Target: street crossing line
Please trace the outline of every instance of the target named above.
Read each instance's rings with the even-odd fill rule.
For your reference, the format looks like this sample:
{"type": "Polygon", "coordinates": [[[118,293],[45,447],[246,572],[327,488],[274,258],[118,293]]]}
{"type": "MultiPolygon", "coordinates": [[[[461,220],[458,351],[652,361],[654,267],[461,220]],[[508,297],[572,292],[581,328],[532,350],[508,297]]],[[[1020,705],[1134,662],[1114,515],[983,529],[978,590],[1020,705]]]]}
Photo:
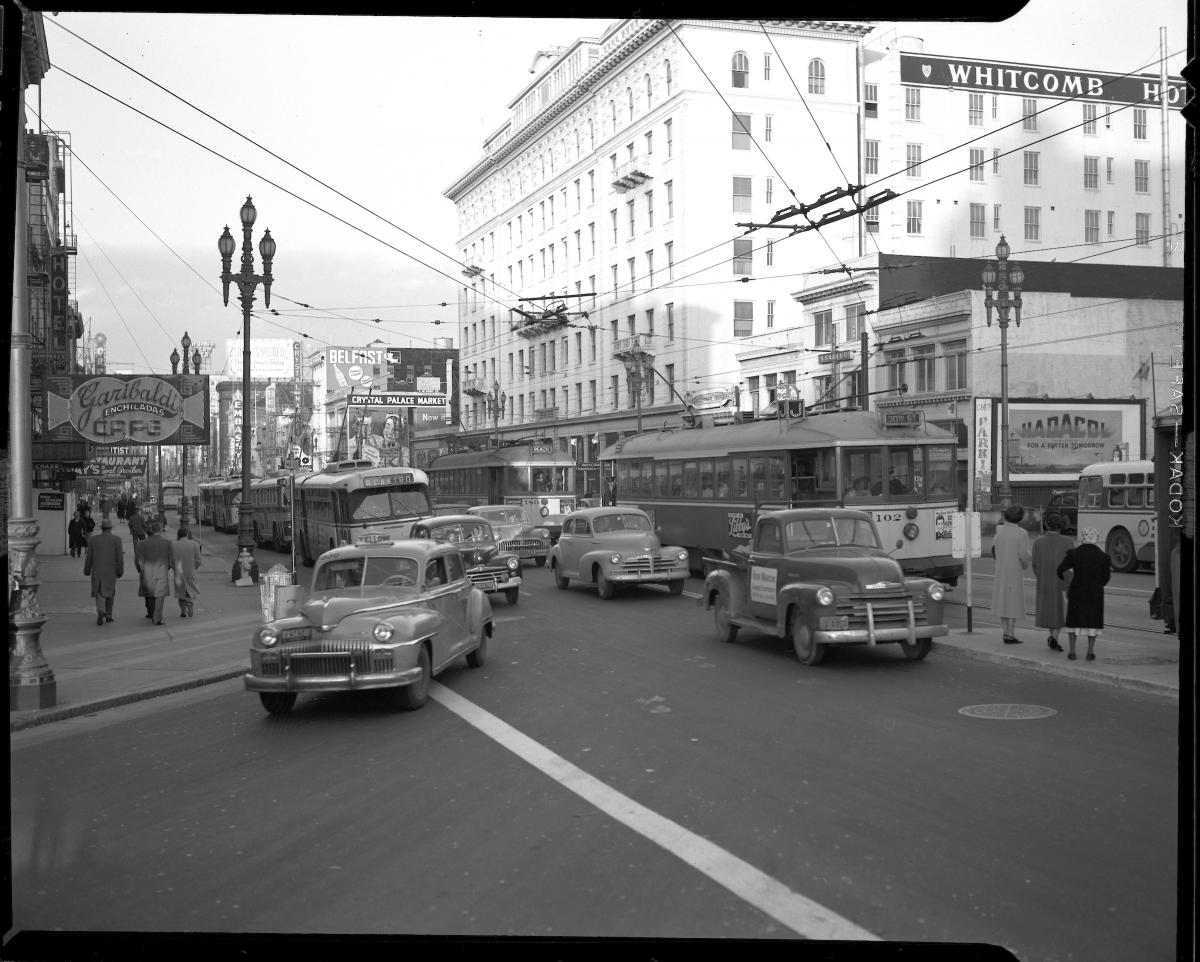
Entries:
{"type": "Polygon", "coordinates": [[[729,852],[615,790],[490,713],[437,682],[431,682],[430,696],[510,751],[602,811],[696,869],[764,913],[807,939],[876,941],[880,938],[792,889],[729,852]]]}

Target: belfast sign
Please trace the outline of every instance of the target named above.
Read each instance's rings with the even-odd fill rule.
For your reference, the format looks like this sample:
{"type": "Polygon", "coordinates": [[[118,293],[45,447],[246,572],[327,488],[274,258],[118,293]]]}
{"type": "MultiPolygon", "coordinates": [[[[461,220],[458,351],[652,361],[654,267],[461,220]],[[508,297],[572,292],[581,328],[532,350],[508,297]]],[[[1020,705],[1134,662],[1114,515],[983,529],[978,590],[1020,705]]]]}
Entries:
{"type": "MultiPolygon", "coordinates": [[[[1160,107],[1160,77],[1156,74],[1135,74],[1129,75],[1012,63],[911,54],[901,54],[901,80],[902,84],[1014,94],[1031,97],[1078,98],[1085,102],[1116,103],[1160,107]]],[[[1167,78],[1167,106],[1181,108],[1186,94],[1186,83],[1180,78],[1167,78]]]]}
{"type": "Polygon", "coordinates": [[[99,444],[139,443],[146,444],[207,444],[209,440],[209,396],[207,375],[71,375],[46,377],[46,439],[67,441],[80,438],[99,444]]]}

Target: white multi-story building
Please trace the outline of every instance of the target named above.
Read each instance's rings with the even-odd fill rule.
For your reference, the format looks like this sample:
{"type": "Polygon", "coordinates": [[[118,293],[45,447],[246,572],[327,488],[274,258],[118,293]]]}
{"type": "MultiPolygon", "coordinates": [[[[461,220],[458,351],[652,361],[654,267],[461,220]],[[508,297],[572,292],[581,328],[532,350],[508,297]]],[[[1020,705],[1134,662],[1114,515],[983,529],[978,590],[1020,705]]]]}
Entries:
{"type": "Polygon", "coordinates": [[[873,335],[874,312],[905,301],[900,290],[880,305],[879,261],[882,254],[991,259],[1002,233],[1020,262],[1077,260],[1139,266],[1180,266],[1183,199],[1183,83],[1173,78],[1162,111],[1156,73],[1133,76],[926,55],[919,39],[892,34],[868,38],[868,25],[811,21],[627,20],[548,55],[550,65],[510,102],[511,119],[484,143],[484,156],[444,192],[456,204],[465,281],[460,310],[463,399],[460,430],[467,441],[490,434],[485,392],[497,384],[509,397],[499,435],[550,434],[609,442],[634,429],[678,425],[683,399],[735,397],[743,410],[762,407],[785,385],[808,403],[858,392],[859,334],[873,335]],[[895,193],[862,216],[854,216],[852,198],[818,199],[851,184],[860,200],[895,193]]]}

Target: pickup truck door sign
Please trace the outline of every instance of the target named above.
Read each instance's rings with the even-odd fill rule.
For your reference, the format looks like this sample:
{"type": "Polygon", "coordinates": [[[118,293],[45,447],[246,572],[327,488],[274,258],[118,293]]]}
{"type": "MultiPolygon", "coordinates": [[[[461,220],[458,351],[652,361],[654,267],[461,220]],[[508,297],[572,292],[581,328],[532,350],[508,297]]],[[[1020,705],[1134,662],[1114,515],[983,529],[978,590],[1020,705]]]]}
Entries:
{"type": "Polygon", "coordinates": [[[752,560],[750,570],[750,595],[752,603],[765,604],[773,607],[776,602],[776,594],[778,571],[776,567],[755,564],[752,560]]]}

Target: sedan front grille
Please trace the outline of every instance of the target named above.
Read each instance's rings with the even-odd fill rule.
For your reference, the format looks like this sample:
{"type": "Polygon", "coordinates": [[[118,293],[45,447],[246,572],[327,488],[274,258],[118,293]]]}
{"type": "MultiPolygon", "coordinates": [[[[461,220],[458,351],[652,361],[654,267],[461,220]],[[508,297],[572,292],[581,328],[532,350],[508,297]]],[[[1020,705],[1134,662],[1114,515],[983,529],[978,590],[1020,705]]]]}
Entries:
{"type": "Polygon", "coordinates": [[[544,539],[526,538],[519,538],[499,542],[499,550],[510,553],[533,552],[548,552],[548,544],[544,539]]]}
{"type": "Polygon", "coordinates": [[[293,645],[279,652],[277,657],[267,657],[263,659],[261,675],[268,677],[282,677],[285,673],[284,665],[292,676],[302,678],[391,673],[394,669],[394,657],[391,649],[376,648],[368,642],[319,643],[293,645]]]}
{"type": "Polygon", "coordinates": [[[501,570],[487,571],[489,570],[468,571],[468,578],[474,586],[484,589],[489,589],[498,584],[502,584],[508,581],[509,575],[508,568],[501,570]]]}
{"type": "Polygon", "coordinates": [[[676,563],[671,560],[656,557],[643,556],[623,559],[619,566],[621,572],[633,574],[668,573],[674,569],[676,563]]]}

